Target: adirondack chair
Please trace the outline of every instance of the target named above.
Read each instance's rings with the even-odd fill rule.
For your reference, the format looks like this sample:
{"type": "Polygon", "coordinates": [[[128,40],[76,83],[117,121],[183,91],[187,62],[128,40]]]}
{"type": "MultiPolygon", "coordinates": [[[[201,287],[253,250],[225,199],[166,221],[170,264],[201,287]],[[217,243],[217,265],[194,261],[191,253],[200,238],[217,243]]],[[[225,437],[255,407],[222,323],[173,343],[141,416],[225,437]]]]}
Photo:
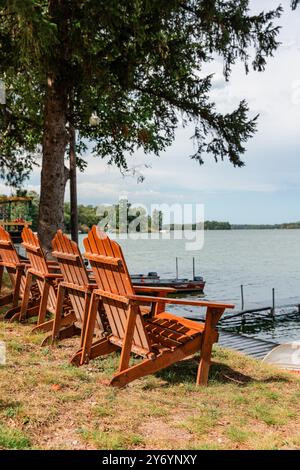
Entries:
{"type": "MultiPolygon", "coordinates": [[[[12,304],[11,308],[7,310],[3,317],[6,320],[14,320],[19,319],[21,307],[19,303],[23,296],[25,288],[26,269],[30,266],[28,261],[21,259],[14,246],[9,233],[0,225],[0,288],[2,287],[2,283],[4,272],[6,271],[9,277],[12,289],[11,293],[5,295],[0,298],[0,306],[4,306],[12,304]]],[[[28,306],[26,318],[37,315],[40,298],[39,292],[35,283],[33,283],[29,293],[28,306]]]]}
{"type": "Polygon", "coordinates": [[[98,288],[93,291],[83,346],[73,358],[73,363],[80,365],[95,357],[108,354],[113,351],[121,349],[119,369],[110,382],[112,386],[122,387],[134,380],[162,369],[195,353],[200,351],[200,360],[197,377],[197,384],[207,385],[213,343],[218,340],[216,325],[226,308],[234,308],[231,304],[214,302],[196,301],[150,296],[138,296],[134,291],[123,254],[120,246],[106,235],[94,226],[84,240],[85,256],[90,262],[98,288]],[[189,305],[206,308],[206,317],[205,322],[199,323],[179,317],[165,311],[165,304],[189,305]],[[106,338],[93,342],[93,333],[96,314],[100,300],[103,303],[112,333],[106,338]],[[154,314],[147,318],[140,313],[142,305],[155,305],[154,314]],[[142,362],[130,368],[129,364],[131,352],[144,358],[142,362]]]}
{"type": "MultiPolygon", "coordinates": [[[[24,227],[22,234],[22,245],[26,250],[27,255],[30,262],[30,267],[26,273],[26,280],[24,293],[22,301],[20,315],[22,319],[26,314],[28,308],[28,304],[30,289],[34,280],[36,281],[41,297],[38,314],[37,325],[32,331],[51,331],[53,327],[53,320],[46,321],[46,316],[47,312],[55,314],[56,306],[56,300],[58,285],[59,281],[63,278],[59,270],[57,263],[47,260],[40,244],[38,237],[34,234],[30,228],[24,227]]],[[[64,312],[66,316],[71,308],[68,297],[64,302],[64,312]]]]}
{"type": "MultiPolygon", "coordinates": [[[[81,347],[84,335],[83,334],[88,313],[91,298],[92,290],[97,287],[94,280],[88,272],[83,260],[77,244],[70,239],[59,229],[52,242],[53,251],[52,254],[57,260],[59,265],[63,280],[59,283],[56,304],[55,315],[52,333],[44,340],[43,345],[47,342],[70,337],[74,335],[81,335],[81,347]],[[63,304],[67,292],[72,306],[72,310],[67,316],[63,316],[63,304]]],[[[99,305],[98,314],[96,318],[94,334],[96,338],[102,338],[108,327],[105,313],[101,305],[99,305]]]]}
{"type": "MultiPolygon", "coordinates": [[[[56,305],[56,309],[52,333],[44,340],[43,345],[52,340],[63,339],[77,334],[81,334],[81,347],[83,346],[84,332],[89,310],[90,303],[93,290],[98,287],[92,274],[86,268],[77,244],[70,239],[59,229],[52,242],[53,251],[52,256],[57,259],[63,279],[59,284],[56,305]],[[68,293],[72,306],[72,316],[66,317],[62,316],[63,311],[62,307],[66,292],[68,293]]],[[[96,340],[104,337],[110,333],[110,329],[106,314],[101,303],[99,302],[93,334],[96,340]]],[[[163,288],[159,291],[166,293],[175,289],[163,288]]],[[[142,310],[144,314],[148,314],[150,309],[146,307],[142,310]]]]}

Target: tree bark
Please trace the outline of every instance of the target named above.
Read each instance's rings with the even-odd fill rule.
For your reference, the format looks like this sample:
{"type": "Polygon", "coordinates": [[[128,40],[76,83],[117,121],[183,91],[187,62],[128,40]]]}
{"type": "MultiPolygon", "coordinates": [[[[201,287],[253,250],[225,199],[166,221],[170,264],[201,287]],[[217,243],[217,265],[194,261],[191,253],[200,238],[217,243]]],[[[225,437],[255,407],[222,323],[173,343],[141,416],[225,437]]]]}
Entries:
{"type": "Polygon", "coordinates": [[[38,232],[43,248],[47,251],[51,251],[51,242],[53,237],[58,229],[63,228],[64,220],[64,196],[66,179],[64,161],[64,157],[68,140],[68,135],[66,127],[67,121],[67,92],[64,88],[63,83],[59,83],[57,79],[48,78],[46,100],[44,114],[44,123],[42,149],[43,150],[41,180],[41,187],[38,232]]]}
{"type": "Polygon", "coordinates": [[[78,218],[77,195],[77,179],[76,156],[76,133],[74,128],[71,124],[69,127],[70,141],[70,149],[69,153],[70,167],[69,173],[70,177],[70,199],[71,221],[71,239],[78,244],[78,218]]]}

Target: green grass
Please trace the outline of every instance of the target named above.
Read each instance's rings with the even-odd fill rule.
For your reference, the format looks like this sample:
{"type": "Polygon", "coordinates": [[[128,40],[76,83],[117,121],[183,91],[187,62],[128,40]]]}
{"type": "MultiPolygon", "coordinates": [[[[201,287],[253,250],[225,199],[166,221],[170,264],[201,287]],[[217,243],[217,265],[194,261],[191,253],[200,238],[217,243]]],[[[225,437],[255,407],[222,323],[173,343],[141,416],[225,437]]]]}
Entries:
{"type": "Polygon", "coordinates": [[[84,439],[93,443],[97,449],[123,450],[126,449],[142,445],[144,442],[142,436],[135,434],[130,433],[126,435],[112,431],[100,431],[95,429],[91,431],[83,430],[81,433],[84,439]]]}
{"type": "Polygon", "coordinates": [[[183,427],[187,429],[190,433],[198,435],[196,437],[205,435],[212,429],[216,426],[218,419],[220,415],[220,411],[216,407],[208,406],[203,408],[200,414],[195,414],[194,416],[190,417],[182,423],[183,427]]]}
{"type": "Polygon", "coordinates": [[[0,425],[0,449],[18,450],[23,449],[27,449],[31,447],[31,443],[29,438],[22,432],[20,430],[8,427],[9,426],[0,425]]]}
{"type": "Polygon", "coordinates": [[[5,341],[7,348],[7,365],[0,367],[0,449],[122,449],[219,449],[300,449],[300,378],[297,374],[285,373],[233,352],[215,347],[208,387],[196,387],[195,382],[199,358],[188,359],[156,374],[133,382],[126,388],[121,390],[110,388],[107,383],[118,367],[119,355],[115,354],[95,360],[80,368],[71,367],[68,362],[78,345],[78,338],[61,342],[52,347],[40,348],[43,335],[30,334],[32,326],[0,322],[0,340],[5,341]]]}
{"type": "Polygon", "coordinates": [[[227,430],[226,434],[230,440],[236,443],[241,444],[246,442],[251,434],[249,431],[244,431],[242,428],[234,426],[230,426],[227,430]]]}

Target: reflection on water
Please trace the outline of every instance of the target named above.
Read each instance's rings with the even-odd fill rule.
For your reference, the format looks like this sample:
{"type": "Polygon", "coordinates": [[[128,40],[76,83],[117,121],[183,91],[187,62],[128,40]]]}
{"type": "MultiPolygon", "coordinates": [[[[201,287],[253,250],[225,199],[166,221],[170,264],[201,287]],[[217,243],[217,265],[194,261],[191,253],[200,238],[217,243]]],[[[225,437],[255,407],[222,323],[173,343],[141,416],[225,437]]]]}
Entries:
{"type": "MultiPolygon", "coordinates": [[[[300,230],[233,230],[231,231],[211,231],[205,232],[205,240],[203,249],[199,251],[185,251],[186,240],[146,240],[142,239],[132,240],[119,240],[124,252],[131,273],[147,273],[151,271],[157,271],[161,277],[175,277],[176,270],[175,259],[179,257],[179,277],[192,277],[192,257],[196,259],[196,275],[202,275],[207,282],[205,292],[206,298],[233,302],[240,309],[240,285],[244,284],[245,308],[248,302],[257,302],[268,299],[271,305],[272,288],[276,288],[276,299],[300,296],[300,230]]],[[[221,323],[224,328],[274,340],[278,342],[283,342],[295,339],[300,339],[300,314],[288,310],[277,312],[275,323],[267,313],[251,314],[246,317],[245,322],[229,320],[221,323]]],[[[192,318],[201,317],[201,312],[197,309],[186,306],[173,306],[168,309],[192,318]]],[[[80,235],[81,244],[84,236],[80,235]]],[[[197,295],[191,297],[198,299],[197,295]]]]}
{"type": "Polygon", "coordinates": [[[300,339],[300,313],[294,309],[277,310],[275,319],[267,312],[246,315],[241,318],[228,320],[224,319],[221,323],[222,328],[228,331],[239,333],[280,343],[288,342],[300,339]]]}

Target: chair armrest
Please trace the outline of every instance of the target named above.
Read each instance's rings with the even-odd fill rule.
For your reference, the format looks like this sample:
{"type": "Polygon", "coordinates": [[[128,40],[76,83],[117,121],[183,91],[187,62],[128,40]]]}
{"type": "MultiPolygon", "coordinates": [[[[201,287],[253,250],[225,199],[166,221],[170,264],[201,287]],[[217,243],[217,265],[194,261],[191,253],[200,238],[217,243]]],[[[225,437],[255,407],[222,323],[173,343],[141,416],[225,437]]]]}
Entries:
{"type": "Polygon", "coordinates": [[[98,287],[98,286],[95,282],[95,284],[90,283],[85,285],[86,289],[91,290],[97,289],[98,287]]]}
{"type": "Polygon", "coordinates": [[[58,265],[56,266],[48,266],[48,270],[50,273],[59,274],[61,273],[60,267],[58,265]]]}
{"type": "Polygon", "coordinates": [[[168,304],[186,305],[204,307],[209,307],[213,309],[224,309],[228,308],[233,309],[235,306],[232,304],[227,304],[219,302],[203,301],[195,301],[182,299],[178,299],[158,297],[145,296],[131,295],[126,296],[131,300],[138,303],[145,303],[162,302],[168,304]]]}
{"type": "Polygon", "coordinates": [[[63,275],[59,273],[49,273],[44,276],[46,280],[47,279],[63,279],[63,275]]]}

